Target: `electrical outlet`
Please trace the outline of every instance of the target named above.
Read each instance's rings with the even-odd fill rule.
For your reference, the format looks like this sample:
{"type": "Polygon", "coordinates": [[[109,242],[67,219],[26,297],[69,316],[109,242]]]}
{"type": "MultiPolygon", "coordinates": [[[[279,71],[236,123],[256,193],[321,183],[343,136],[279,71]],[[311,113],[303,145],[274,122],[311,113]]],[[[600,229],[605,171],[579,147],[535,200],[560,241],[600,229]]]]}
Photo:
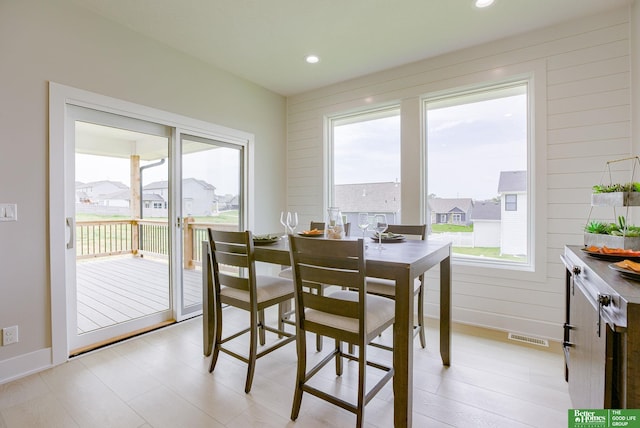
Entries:
{"type": "Polygon", "coordinates": [[[10,326],[12,327],[2,328],[3,346],[19,342],[18,341],[18,326],[10,326]]]}

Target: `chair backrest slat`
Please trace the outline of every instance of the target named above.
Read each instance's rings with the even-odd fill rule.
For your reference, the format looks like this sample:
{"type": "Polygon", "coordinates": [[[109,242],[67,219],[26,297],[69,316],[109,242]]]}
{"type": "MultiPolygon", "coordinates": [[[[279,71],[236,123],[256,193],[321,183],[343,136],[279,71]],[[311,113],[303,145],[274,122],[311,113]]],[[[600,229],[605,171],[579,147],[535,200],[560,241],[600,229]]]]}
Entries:
{"type": "Polygon", "coordinates": [[[366,301],[365,278],[365,266],[364,243],[362,239],[356,241],[342,240],[330,240],[300,237],[289,235],[290,251],[296,294],[296,315],[304,319],[304,309],[314,309],[330,314],[363,320],[364,306],[366,301]],[[352,295],[353,301],[332,298],[328,296],[314,294],[304,288],[304,284],[310,282],[319,283],[325,286],[333,286],[344,287],[355,290],[352,295]]]}
{"type": "MultiPolygon", "coordinates": [[[[301,277],[306,282],[311,282],[324,284],[326,286],[331,286],[348,287],[354,289],[358,288],[359,271],[349,270],[320,267],[300,263],[299,265],[298,265],[301,277]]],[[[314,259],[317,261],[320,259],[316,258],[314,259]]]]}
{"type": "Polygon", "coordinates": [[[249,265],[249,257],[245,254],[237,254],[225,252],[213,249],[217,263],[220,264],[241,267],[246,269],[249,265]]]}
{"type": "Polygon", "coordinates": [[[325,228],[325,222],[310,221],[310,230],[316,229],[320,230],[324,230],[325,228]]]}
{"type": "Polygon", "coordinates": [[[408,236],[413,236],[420,239],[424,240],[426,236],[426,224],[416,225],[390,224],[387,228],[386,232],[392,232],[390,233],[400,234],[408,236]]]}
{"type": "Polygon", "coordinates": [[[219,294],[221,286],[228,287],[249,292],[252,300],[255,299],[255,291],[251,281],[255,281],[255,262],[253,254],[253,246],[252,235],[250,231],[238,232],[215,230],[209,227],[208,231],[209,241],[211,248],[211,254],[210,261],[213,266],[213,275],[217,294],[219,294]],[[222,271],[220,265],[228,266],[239,269],[237,274],[232,274],[227,271],[222,271]]]}
{"type": "Polygon", "coordinates": [[[219,272],[218,274],[220,285],[240,290],[249,291],[250,286],[249,279],[241,277],[234,275],[230,275],[225,273],[219,272]]]}

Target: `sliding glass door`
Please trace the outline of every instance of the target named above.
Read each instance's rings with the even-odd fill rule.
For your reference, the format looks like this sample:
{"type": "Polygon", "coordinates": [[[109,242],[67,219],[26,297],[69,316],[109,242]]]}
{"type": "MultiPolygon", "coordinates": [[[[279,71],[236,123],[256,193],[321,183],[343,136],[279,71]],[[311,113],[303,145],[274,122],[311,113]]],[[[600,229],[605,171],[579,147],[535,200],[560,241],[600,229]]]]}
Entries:
{"type": "Polygon", "coordinates": [[[251,188],[251,158],[252,134],[152,108],[57,84],[50,82],[50,212],[52,343],[53,361],[58,364],[81,352],[200,314],[202,310],[202,247],[209,227],[237,230],[250,226],[247,194],[251,188]]]}
{"type": "Polygon", "coordinates": [[[76,273],[68,277],[68,324],[71,355],[174,320],[172,289],[171,273],[172,249],[168,219],[173,205],[169,188],[169,156],[171,141],[171,129],[162,125],[75,106],[70,109],[68,152],[73,154],[73,168],[68,168],[67,220],[74,237],[67,242],[69,271],[76,273]]]}
{"type": "Polygon", "coordinates": [[[180,297],[181,306],[179,310],[183,318],[202,311],[202,287],[201,283],[202,267],[206,261],[202,259],[202,242],[207,240],[207,228],[236,231],[243,227],[243,168],[244,148],[241,146],[192,135],[182,134],[180,138],[181,154],[181,214],[180,218],[182,251],[183,256],[181,261],[182,285],[180,297]]]}

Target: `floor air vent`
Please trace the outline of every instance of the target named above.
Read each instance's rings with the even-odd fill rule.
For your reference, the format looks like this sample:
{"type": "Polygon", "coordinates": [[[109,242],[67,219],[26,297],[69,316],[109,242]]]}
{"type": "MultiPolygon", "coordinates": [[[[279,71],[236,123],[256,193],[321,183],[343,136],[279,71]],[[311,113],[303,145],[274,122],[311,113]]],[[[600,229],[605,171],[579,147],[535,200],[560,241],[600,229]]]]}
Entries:
{"type": "Polygon", "coordinates": [[[508,333],[508,339],[521,342],[539,346],[549,347],[548,340],[512,333],[508,333]]]}

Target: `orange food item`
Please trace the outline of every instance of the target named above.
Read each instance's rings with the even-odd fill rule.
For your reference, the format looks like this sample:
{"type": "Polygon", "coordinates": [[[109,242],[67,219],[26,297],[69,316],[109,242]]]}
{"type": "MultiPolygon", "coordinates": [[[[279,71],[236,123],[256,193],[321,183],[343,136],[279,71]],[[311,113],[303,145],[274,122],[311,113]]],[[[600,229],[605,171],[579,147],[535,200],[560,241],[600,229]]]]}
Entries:
{"type": "Polygon", "coordinates": [[[315,229],[301,232],[304,234],[311,235],[317,235],[322,234],[325,232],[322,230],[318,230],[317,228],[313,228],[315,229]]]}
{"type": "Polygon", "coordinates": [[[626,256],[635,257],[640,257],[640,251],[633,250],[629,249],[615,248],[610,248],[605,246],[601,247],[594,246],[590,246],[586,248],[587,251],[592,252],[603,254],[614,255],[626,256]]]}
{"type": "Polygon", "coordinates": [[[615,263],[618,266],[624,269],[627,269],[640,273],[640,263],[634,262],[630,260],[625,259],[625,260],[615,263]]]}

